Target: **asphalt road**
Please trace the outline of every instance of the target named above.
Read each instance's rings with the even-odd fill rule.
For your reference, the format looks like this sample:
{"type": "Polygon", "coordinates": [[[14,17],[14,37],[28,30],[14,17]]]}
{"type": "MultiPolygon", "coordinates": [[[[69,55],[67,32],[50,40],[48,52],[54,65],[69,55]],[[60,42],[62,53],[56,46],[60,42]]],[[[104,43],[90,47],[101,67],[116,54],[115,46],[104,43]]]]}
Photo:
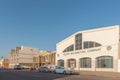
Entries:
{"type": "Polygon", "coordinates": [[[90,75],[92,76],[88,75],[66,75],[60,74],[46,73],[39,73],[35,71],[31,71],[21,70],[23,71],[19,70],[21,71],[15,70],[0,70],[0,80],[120,80],[120,78],[114,77],[113,78],[109,77],[105,77],[90,75]]]}

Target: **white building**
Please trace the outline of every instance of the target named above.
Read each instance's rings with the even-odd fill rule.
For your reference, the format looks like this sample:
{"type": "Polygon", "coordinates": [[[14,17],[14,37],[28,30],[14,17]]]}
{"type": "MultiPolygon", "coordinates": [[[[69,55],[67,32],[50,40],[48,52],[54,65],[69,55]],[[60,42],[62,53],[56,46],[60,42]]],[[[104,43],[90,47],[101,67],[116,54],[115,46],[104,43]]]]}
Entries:
{"type": "Polygon", "coordinates": [[[101,28],[95,29],[82,31],[76,32],[76,33],[72,35],[60,42],[56,44],[56,64],[60,66],[77,70],[88,71],[105,71],[120,72],[120,29],[119,25],[114,25],[116,26],[112,26],[101,28]]]}
{"type": "Polygon", "coordinates": [[[37,54],[39,53],[37,52],[39,52],[37,48],[28,47],[24,46],[19,46],[21,47],[16,47],[16,49],[12,49],[10,53],[9,61],[9,65],[11,69],[12,67],[13,69],[14,65],[18,65],[27,66],[29,67],[33,65],[33,56],[37,54]]]}

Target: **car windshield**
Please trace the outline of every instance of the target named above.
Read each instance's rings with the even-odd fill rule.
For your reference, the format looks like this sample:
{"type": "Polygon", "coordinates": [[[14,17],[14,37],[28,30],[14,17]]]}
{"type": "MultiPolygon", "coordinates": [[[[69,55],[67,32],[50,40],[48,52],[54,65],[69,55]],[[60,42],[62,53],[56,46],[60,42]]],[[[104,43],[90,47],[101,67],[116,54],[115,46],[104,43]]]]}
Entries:
{"type": "Polygon", "coordinates": [[[48,68],[46,67],[39,67],[42,68],[48,68]]]}
{"type": "Polygon", "coordinates": [[[15,67],[20,67],[20,65],[15,65],[15,67]]]}
{"type": "Polygon", "coordinates": [[[65,69],[62,67],[56,67],[56,69],[65,69]]]}
{"type": "Polygon", "coordinates": [[[48,67],[44,67],[42,68],[46,68],[48,67]]]}
{"type": "Polygon", "coordinates": [[[62,67],[61,67],[60,69],[66,69],[62,67]]]}

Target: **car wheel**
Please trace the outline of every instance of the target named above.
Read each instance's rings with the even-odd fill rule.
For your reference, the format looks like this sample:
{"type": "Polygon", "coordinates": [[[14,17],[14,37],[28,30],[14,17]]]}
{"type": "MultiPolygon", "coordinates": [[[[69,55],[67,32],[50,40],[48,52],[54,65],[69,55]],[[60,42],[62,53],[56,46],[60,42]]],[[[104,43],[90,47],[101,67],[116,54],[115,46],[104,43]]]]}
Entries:
{"type": "Polygon", "coordinates": [[[46,72],[46,70],[43,70],[43,72],[46,72]]]}
{"type": "Polygon", "coordinates": [[[54,69],[53,73],[56,74],[56,71],[54,69]]]}
{"type": "Polygon", "coordinates": [[[64,71],[63,74],[66,75],[66,71],[64,71]]]}
{"type": "Polygon", "coordinates": [[[42,72],[40,69],[39,72],[42,72]]]}

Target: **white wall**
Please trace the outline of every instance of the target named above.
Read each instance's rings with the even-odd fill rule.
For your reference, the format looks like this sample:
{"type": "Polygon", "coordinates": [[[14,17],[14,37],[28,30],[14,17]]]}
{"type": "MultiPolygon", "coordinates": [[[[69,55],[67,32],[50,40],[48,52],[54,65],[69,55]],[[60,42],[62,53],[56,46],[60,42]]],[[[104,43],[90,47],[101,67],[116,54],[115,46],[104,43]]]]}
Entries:
{"type": "Polygon", "coordinates": [[[66,61],[66,60],[70,58],[74,58],[78,61],[79,59],[84,57],[88,57],[92,58],[92,68],[90,69],[84,69],[82,70],[100,71],[104,70],[105,71],[112,71],[117,72],[118,67],[115,65],[118,65],[118,61],[117,63],[118,57],[118,52],[119,36],[119,26],[112,26],[108,27],[102,28],[92,30],[82,31],[76,33],[72,35],[64,40],[60,42],[56,45],[56,63],[57,61],[57,60],[62,59],[66,61]],[[83,38],[83,42],[86,41],[91,41],[96,42],[102,44],[102,46],[100,47],[93,48],[80,50],[76,51],[69,52],[63,53],[63,50],[67,47],[72,44],[75,44],[75,35],[79,33],[82,33],[83,38]],[[98,56],[113,56],[114,62],[114,68],[112,69],[96,69],[95,67],[95,63],[96,57],[100,57],[98,56]],[[93,49],[98,49],[98,51],[88,52],[86,51],[91,50],[93,49]],[[111,50],[106,49],[108,48],[106,47],[111,46],[111,50]],[[78,54],[72,54],[70,53],[75,53],[78,52],[78,54]],[[63,55],[65,54],[70,54],[68,55],[63,55]],[[59,53],[59,57],[57,56],[59,53]]]}
{"type": "Polygon", "coordinates": [[[95,41],[102,44],[104,46],[111,44],[118,44],[119,36],[119,27],[112,27],[104,29],[99,30],[101,29],[93,31],[89,31],[83,32],[83,40],[86,41],[95,41]]]}
{"type": "Polygon", "coordinates": [[[75,42],[74,36],[70,36],[70,37],[63,41],[59,44],[56,46],[57,53],[62,53],[64,49],[71,45],[72,44],[76,43],[75,42]]]}
{"type": "Polygon", "coordinates": [[[120,72],[120,58],[118,61],[118,72],[120,72]]]}

